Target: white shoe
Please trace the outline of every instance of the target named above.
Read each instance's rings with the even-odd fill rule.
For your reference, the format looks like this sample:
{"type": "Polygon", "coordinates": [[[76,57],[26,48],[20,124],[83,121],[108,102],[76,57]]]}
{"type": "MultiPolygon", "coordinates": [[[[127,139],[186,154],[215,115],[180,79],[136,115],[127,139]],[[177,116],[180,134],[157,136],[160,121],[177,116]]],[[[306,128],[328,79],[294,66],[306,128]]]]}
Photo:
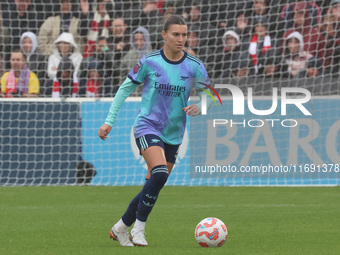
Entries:
{"type": "Polygon", "coordinates": [[[117,231],[116,230],[113,226],[110,232],[110,238],[111,238],[116,241],[119,241],[120,245],[123,246],[134,246],[132,242],[131,242],[129,238],[129,234],[130,233],[126,232],[121,233],[117,231]]]}
{"type": "Polygon", "coordinates": [[[141,229],[137,230],[133,228],[131,231],[130,235],[130,239],[133,243],[134,245],[139,246],[148,246],[148,244],[145,238],[145,234],[144,229],[141,229]]]}

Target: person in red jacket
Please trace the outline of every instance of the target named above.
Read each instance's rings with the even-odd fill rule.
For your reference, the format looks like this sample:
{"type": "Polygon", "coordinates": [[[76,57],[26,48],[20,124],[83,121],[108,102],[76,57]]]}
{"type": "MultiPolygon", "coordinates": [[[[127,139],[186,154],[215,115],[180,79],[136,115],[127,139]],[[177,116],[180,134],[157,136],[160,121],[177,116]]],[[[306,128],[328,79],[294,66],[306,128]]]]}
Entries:
{"type": "Polygon", "coordinates": [[[303,36],[304,46],[304,51],[316,56],[318,55],[318,51],[323,48],[323,44],[318,42],[320,42],[320,34],[318,28],[312,26],[310,14],[307,4],[303,2],[300,2],[294,5],[293,18],[293,27],[285,32],[284,41],[291,33],[295,32],[299,32],[303,36]]]}

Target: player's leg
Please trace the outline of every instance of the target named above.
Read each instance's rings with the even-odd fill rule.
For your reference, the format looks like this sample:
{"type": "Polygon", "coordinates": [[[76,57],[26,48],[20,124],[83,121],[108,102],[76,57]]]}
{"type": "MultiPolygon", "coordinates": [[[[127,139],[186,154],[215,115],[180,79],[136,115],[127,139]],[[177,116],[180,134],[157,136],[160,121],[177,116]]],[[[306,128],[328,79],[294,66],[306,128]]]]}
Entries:
{"type": "MultiPolygon", "coordinates": [[[[147,153],[141,154],[148,148],[159,147],[152,143],[152,139],[161,140],[159,137],[155,137],[151,135],[148,135],[146,140],[144,137],[136,139],[137,145],[140,149],[141,155],[145,155],[145,159],[148,164],[148,171],[146,176],[145,185],[151,177],[151,172],[155,165],[164,164],[164,151],[157,149],[150,149],[147,153]],[[152,145],[150,147],[144,145],[146,144],[152,145]],[[159,152],[159,155],[155,157],[153,156],[157,155],[157,152],[159,152]],[[148,153],[152,157],[149,159],[148,153]],[[140,145],[142,140],[143,145],[144,146],[140,145]],[[161,159],[160,161],[152,159],[161,159]],[[156,153],[153,151],[157,151],[156,153]]],[[[136,217],[138,206],[142,194],[142,190],[130,203],[129,206],[121,219],[117,222],[113,228],[115,228],[122,232],[127,232],[128,228],[136,221],[136,217]]],[[[160,146],[161,148],[165,147],[165,152],[166,164],[168,168],[169,173],[171,172],[174,166],[178,152],[179,145],[171,145],[165,144],[161,141],[160,146]]],[[[136,227],[143,230],[145,226],[145,222],[140,222],[138,219],[137,222],[136,227]]],[[[143,235],[144,237],[144,230],[143,235]]]]}
{"type": "Polygon", "coordinates": [[[160,191],[163,187],[167,180],[168,176],[168,172],[167,163],[165,157],[164,149],[160,146],[153,146],[141,151],[148,167],[147,179],[149,176],[149,179],[142,189],[140,196],[140,200],[138,204],[136,216],[136,221],[134,226],[131,231],[132,241],[135,245],[143,246],[147,246],[148,244],[145,239],[144,233],[145,225],[146,221],[154,206],[157,200],[160,191]]]}
{"type": "MultiPolygon", "coordinates": [[[[147,135],[136,139],[137,146],[140,150],[140,154],[144,156],[143,152],[150,148],[150,155],[154,154],[156,153],[152,153],[154,147],[159,148],[154,151],[159,151],[159,155],[154,158],[158,158],[162,159],[158,161],[156,160],[149,160],[146,154],[147,159],[146,160],[148,169],[144,185],[146,185],[151,176],[151,172],[154,164],[164,164],[165,160],[164,155],[164,149],[163,151],[164,144],[162,140],[158,136],[152,135],[147,135]]],[[[136,220],[136,216],[139,202],[140,202],[143,190],[135,196],[130,203],[127,209],[121,219],[112,227],[110,235],[114,240],[118,240],[113,237],[113,233],[127,233],[128,229],[136,220]]],[[[138,228],[138,222],[137,225],[138,228]]]]}
{"type": "MultiPolygon", "coordinates": [[[[121,221],[118,222],[116,226],[116,228],[120,230],[121,231],[127,231],[128,227],[132,225],[136,220],[136,218],[137,210],[140,199],[142,192],[141,190],[134,198],[133,198],[128,207],[126,211],[122,217],[121,221]]],[[[174,166],[174,163],[167,162],[167,163],[169,174],[169,176],[174,166]]],[[[152,169],[149,169],[145,180],[144,185],[146,184],[150,177],[150,173],[152,169]]]]}
{"type": "Polygon", "coordinates": [[[165,143],[161,147],[155,146],[142,151],[142,154],[148,166],[148,173],[147,177],[151,177],[146,184],[145,184],[141,193],[141,199],[138,205],[136,217],[136,222],[131,232],[133,238],[133,242],[137,245],[141,243],[147,245],[144,235],[145,222],[153,207],[156,202],[159,193],[162,188],[166,182],[169,174],[165,175],[164,171],[167,167],[168,173],[171,172],[174,166],[178,152],[179,145],[169,145],[165,143]],[[136,238],[134,235],[138,233],[140,238],[136,238]]]}

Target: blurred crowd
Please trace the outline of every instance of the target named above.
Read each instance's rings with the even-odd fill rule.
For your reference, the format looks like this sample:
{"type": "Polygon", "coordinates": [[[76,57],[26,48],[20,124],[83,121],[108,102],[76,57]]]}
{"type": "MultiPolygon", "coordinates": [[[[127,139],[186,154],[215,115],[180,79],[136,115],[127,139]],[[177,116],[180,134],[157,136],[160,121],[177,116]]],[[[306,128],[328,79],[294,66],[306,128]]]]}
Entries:
{"type": "MultiPolygon", "coordinates": [[[[1,2],[0,29],[0,55],[1,97],[112,97],[133,67],[144,54],[163,47],[163,40],[161,36],[164,20],[170,15],[180,15],[186,20],[188,27],[188,36],[185,50],[203,61],[212,80],[226,81],[253,87],[257,94],[266,95],[275,81],[290,81],[327,79],[339,81],[340,67],[340,0],[311,1],[305,0],[193,0],[182,1],[119,0],[9,0],[1,2]],[[269,82],[259,82],[260,78],[269,82]]],[[[325,84],[321,80],[312,84],[314,92],[328,90],[328,94],[340,93],[340,89],[333,83],[331,88],[320,88],[325,84]]]]}

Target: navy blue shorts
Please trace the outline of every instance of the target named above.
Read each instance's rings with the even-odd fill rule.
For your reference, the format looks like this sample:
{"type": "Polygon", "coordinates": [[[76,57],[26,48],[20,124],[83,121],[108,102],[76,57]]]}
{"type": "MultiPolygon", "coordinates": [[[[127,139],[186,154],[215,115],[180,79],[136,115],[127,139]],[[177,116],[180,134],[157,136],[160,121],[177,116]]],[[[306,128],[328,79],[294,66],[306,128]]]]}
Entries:
{"type": "Polygon", "coordinates": [[[165,153],[166,161],[171,163],[175,163],[179,149],[179,145],[171,145],[164,142],[159,136],[152,134],[148,134],[135,139],[137,140],[136,141],[137,146],[140,151],[140,155],[142,155],[141,151],[141,147],[144,151],[145,150],[149,147],[156,146],[162,147],[163,148],[165,153]]]}

